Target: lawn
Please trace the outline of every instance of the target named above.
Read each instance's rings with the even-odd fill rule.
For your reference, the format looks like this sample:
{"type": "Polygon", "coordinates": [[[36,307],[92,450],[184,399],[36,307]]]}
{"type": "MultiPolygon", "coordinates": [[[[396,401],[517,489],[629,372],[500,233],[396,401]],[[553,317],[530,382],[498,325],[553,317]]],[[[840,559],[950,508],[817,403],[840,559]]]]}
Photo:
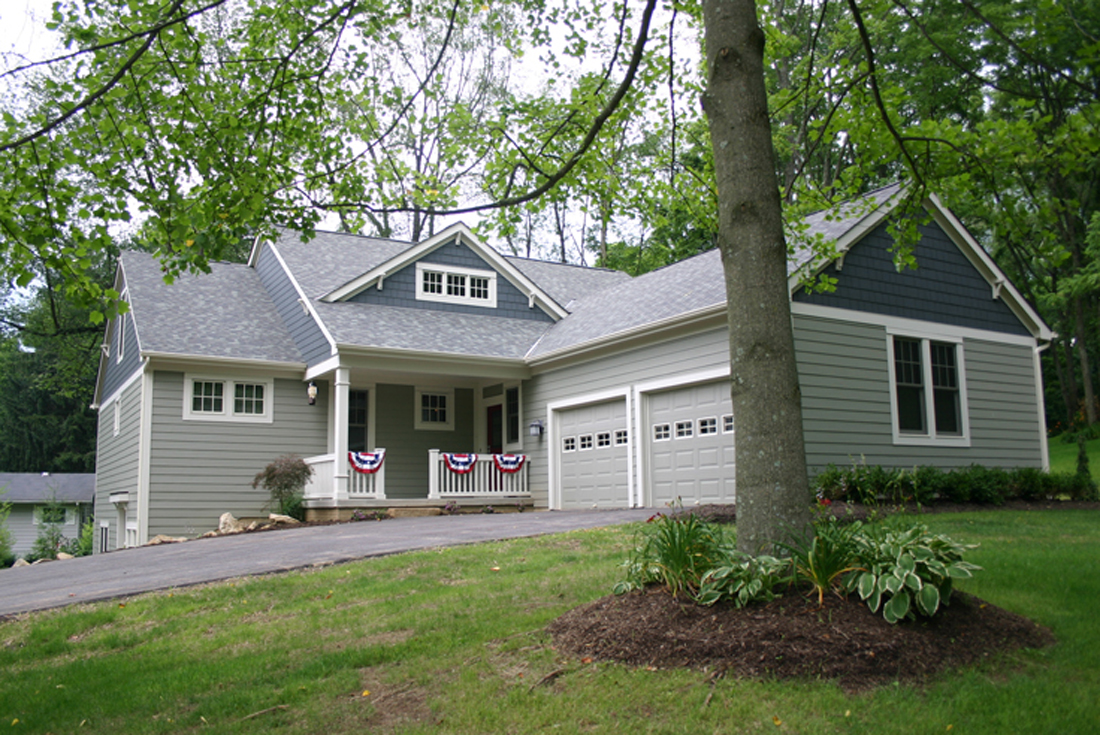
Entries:
{"type": "Polygon", "coordinates": [[[891,686],[850,696],[828,681],[766,682],[708,678],[704,672],[635,670],[621,666],[560,658],[542,628],[562,612],[608,593],[632,539],[630,526],[412,553],[305,572],[227,582],[24,616],[0,624],[0,730],[16,733],[172,733],[180,731],[322,733],[392,732],[411,733],[647,732],[652,733],[1080,733],[1100,731],[1100,626],[1095,624],[1095,602],[1100,599],[1100,511],[993,511],[928,517],[932,529],[981,546],[971,558],[986,569],[960,588],[1049,626],[1060,642],[1055,647],[999,657],[976,669],[950,673],[925,688],[891,686]]]}
{"type": "MultiPolygon", "coordinates": [[[[1077,462],[1078,448],[1076,443],[1063,443],[1060,435],[1048,439],[1051,472],[1075,473],[1077,469],[1077,462]]],[[[1089,458],[1091,475],[1095,479],[1100,479],[1100,438],[1086,442],[1086,448],[1089,458]]]]}

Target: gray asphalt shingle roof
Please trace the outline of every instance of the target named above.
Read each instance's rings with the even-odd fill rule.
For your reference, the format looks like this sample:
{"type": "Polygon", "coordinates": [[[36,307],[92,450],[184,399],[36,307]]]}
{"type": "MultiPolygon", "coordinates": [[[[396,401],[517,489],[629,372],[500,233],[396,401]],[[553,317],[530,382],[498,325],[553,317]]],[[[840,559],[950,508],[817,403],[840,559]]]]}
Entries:
{"type": "Polygon", "coordinates": [[[54,499],[62,503],[93,503],[95,493],[95,475],[90,473],[0,473],[0,502],[23,503],[43,503],[54,499]]]}
{"type": "Polygon", "coordinates": [[[337,344],[389,349],[399,349],[460,355],[521,359],[546,328],[546,322],[351,302],[331,303],[317,302],[315,306],[337,344]]]}
{"type": "Polygon", "coordinates": [[[534,282],[561,306],[567,310],[572,311],[576,301],[615,285],[632,280],[630,276],[624,272],[601,268],[591,268],[575,265],[535,260],[513,256],[505,256],[509,263],[534,282]]]}
{"type": "Polygon", "coordinates": [[[242,264],[212,263],[210,274],[181,275],[172,285],[164,283],[159,263],[149,253],[127,252],[121,256],[128,294],[142,352],[297,363],[304,361],[254,269],[242,264]]]}
{"type": "MultiPolygon", "coordinates": [[[[713,250],[635,278],[619,272],[506,256],[507,261],[571,313],[556,324],[488,316],[350,302],[320,303],[320,297],[406,251],[413,243],[321,231],[305,244],[295,231],[282,230],[276,241],[278,251],[338,345],[511,359],[535,358],[725,303],[725,283],[719,253],[713,250]]],[[[183,276],[170,286],[163,284],[159,265],[150,255],[127,252],[122,259],[143,351],[228,358],[302,362],[301,357],[254,269],[244,265],[215,263],[209,275],[183,276]]],[[[897,185],[871,192],[863,201],[806,217],[807,235],[838,239],[899,190],[897,185]]],[[[804,248],[788,266],[790,273],[813,256],[804,248]]]]}
{"type": "Polygon", "coordinates": [[[315,300],[393,258],[410,248],[414,243],[348,234],[318,231],[315,237],[308,242],[303,242],[298,232],[283,229],[276,243],[277,248],[308,298],[315,300]]]}

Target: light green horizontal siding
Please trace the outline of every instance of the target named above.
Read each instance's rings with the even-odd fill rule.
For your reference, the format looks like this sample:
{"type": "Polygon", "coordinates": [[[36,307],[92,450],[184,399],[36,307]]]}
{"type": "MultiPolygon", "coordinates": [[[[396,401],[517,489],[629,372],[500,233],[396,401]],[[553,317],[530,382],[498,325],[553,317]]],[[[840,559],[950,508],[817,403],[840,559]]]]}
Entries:
{"type": "Polygon", "coordinates": [[[154,374],[150,463],[149,511],[149,535],[193,536],[215,528],[222,513],[231,511],[236,517],[265,515],[270,496],[263,489],[250,487],[254,476],[276,457],[290,454],[306,457],[327,452],[327,384],[318,383],[320,392],[316,405],[307,405],[304,383],[295,380],[275,379],[273,401],[274,419],[272,423],[223,422],[183,420],[183,373],[158,371],[154,374]]]}
{"type": "Polygon", "coordinates": [[[142,384],[140,378],[126,388],[118,399],[121,403],[120,430],[118,437],[114,435],[114,402],[100,408],[98,417],[95,514],[97,531],[95,549],[98,554],[98,527],[103,520],[109,523],[109,549],[116,549],[118,544],[118,511],[108,500],[112,493],[129,492],[130,502],[127,507],[127,521],[135,521],[138,486],[142,384]]]}
{"type": "Polygon", "coordinates": [[[410,385],[387,385],[378,385],[371,398],[377,401],[375,418],[377,438],[375,444],[386,448],[385,470],[386,497],[396,499],[426,498],[428,494],[429,450],[434,448],[446,452],[467,453],[474,448],[473,421],[474,392],[470,389],[455,389],[454,394],[454,430],[416,430],[414,420],[415,387],[410,385]]]}
{"type": "MultiPolygon", "coordinates": [[[[547,404],[576,397],[682,374],[723,367],[728,364],[728,332],[723,328],[699,332],[671,340],[626,351],[606,357],[538,374],[523,386],[524,424],[537,419],[546,424],[548,417],[547,404]]],[[[549,457],[548,436],[531,437],[523,426],[523,450],[531,460],[529,482],[534,502],[539,507],[547,507],[549,487],[548,467],[549,457]]]]}
{"type": "Polygon", "coordinates": [[[963,342],[971,437],[971,447],[940,447],[893,445],[886,330],[882,327],[796,315],[794,320],[808,466],[813,474],[829,463],[843,465],[858,461],[893,467],[932,465],[947,468],[979,464],[1004,467],[1041,466],[1042,460],[1032,352],[1031,347],[968,339],[963,342]]]}

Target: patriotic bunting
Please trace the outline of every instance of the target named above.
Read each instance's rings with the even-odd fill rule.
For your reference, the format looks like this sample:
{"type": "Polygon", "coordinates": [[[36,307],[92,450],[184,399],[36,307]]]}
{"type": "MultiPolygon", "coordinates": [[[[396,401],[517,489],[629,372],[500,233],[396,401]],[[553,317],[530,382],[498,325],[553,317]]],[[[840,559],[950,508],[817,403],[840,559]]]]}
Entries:
{"type": "Polygon", "coordinates": [[[503,473],[510,474],[515,473],[521,470],[527,458],[526,455],[518,454],[494,454],[493,459],[497,469],[503,473]]]}
{"type": "Polygon", "coordinates": [[[476,464],[478,459],[478,455],[473,453],[442,453],[446,466],[453,472],[457,474],[466,474],[471,472],[476,464]]]}
{"type": "Polygon", "coordinates": [[[348,452],[349,462],[356,471],[366,474],[375,474],[381,467],[385,457],[385,449],[377,452],[348,452]]]}

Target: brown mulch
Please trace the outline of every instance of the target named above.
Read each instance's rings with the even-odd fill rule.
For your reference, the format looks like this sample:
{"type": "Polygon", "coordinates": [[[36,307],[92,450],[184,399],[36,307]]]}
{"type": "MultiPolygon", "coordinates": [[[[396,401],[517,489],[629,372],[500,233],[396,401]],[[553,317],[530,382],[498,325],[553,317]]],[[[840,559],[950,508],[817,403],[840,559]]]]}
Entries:
{"type": "Polygon", "coordinates": [[[570,611],[548,626],[558,651],[583,659],[614,661],[641,667],[663,668],[682,667],[710,670],[718,674],[752,678],[818,678],[834,680],[847,691],[858,691],[893,682],[921,683],[945,670],[971,665],[1001,652],[1052,645],[1055,641],[1049,630],[972,596],[955,591],[950,604],[935,617],[891,625],[854,596],[842,599],[830,594],[820,609],[815,596],[807,597],[794,590],[769,603],[738,609],[726,604],[704,607],[672,598],[662,587],[609,597],[570,611]]]}

